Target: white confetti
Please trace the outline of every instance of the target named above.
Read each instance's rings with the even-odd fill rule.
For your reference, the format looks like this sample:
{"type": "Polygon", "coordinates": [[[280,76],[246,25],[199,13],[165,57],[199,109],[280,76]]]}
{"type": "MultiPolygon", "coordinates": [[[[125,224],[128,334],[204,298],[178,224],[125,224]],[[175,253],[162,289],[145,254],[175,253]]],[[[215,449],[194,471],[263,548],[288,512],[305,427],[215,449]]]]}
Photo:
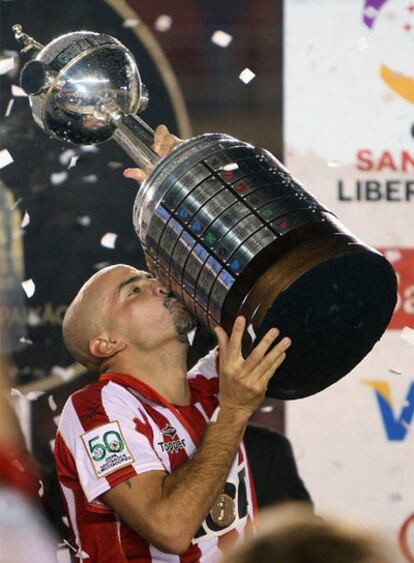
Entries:
{"type": "Polygon", "coordinates": [[[272,405],[266,405],[258,409],[261,411],[259,412],[267,413],[272,412],[274,410],[274,406],[272,405]]]}
{"type": "Polygon", "coordinates": [[[19,338],[19,342],[23,344],[32,345],[33,345],[33,341],[23,336],[19,338]]]}
{"type": "Polygon", "coordinates": [[[110,265],[110,262],[108,261],[103,261],[101,262],[95,263],[93,267],[94,267],[95,270],[100,270],[110,265]]]}
{"type": "Polygon", "coordinates": [[[161,32],[165,32],[169,30],[172,24],[172,20],[171,16],[164,14],[160,15],[160,17],[159,15],[154,24],[154,28],[158,31],[161,32]]]}
{"type": "Polygon", "coordinates": [[[243,83],[247,84],[251,82],[255,77],[256,76],[254,72],[253,72],[248,68],[247,67],[240,73],[239,78],[243,83]]]}
{"type": "Polygon", "coordinates": [[[17,97],[27,97],[27,95],[22,88],[18,86],[13,84],[12,86],[11,84],[11,90],[12,96],[17,97]]]}
{"type": "Polygon", "coordinates": [[[356,43],[357,49],[359,52],[368,48],[368,43],[365,37],[363,36],[359,38],[358,39],[356,43]]]}
{"type": "Polygon", "coordinates": [[[3,58],[5,59],[0,59],[0,75],[6,74],[7,73],[14,68],[14,58],[3,58]]]}
{"type": "Polygon", "coordinates": [[[125,28],[133,28],[139,25],[140,21],[136,19],[126,19],[125,21],[124,19],[123,26],[125,28]]]}
{"type": "Polygon", "coordinates": [[[22,282],[22,284],[21,284],[28,298],[31,298],[33,295],[35,291],[35,285],[32,279],[31,278],[22,282]]]}
{"type": "MultiPolygon", "coordinates": [[[[70,544],[68,540],[64,539],[63,542],[63,545],[65,545],[75,552],[75,553],[77,552],[76,548],[75,548],[70,544]]],[[[59,544],[59,548],[62,545],[62,544],[59,544]]]]}
{"type": "Polygon", "coordinates": [[[229,163],[222,167],[222,170],[227,171],[232,171],[238,169],[239,167],[237,163],[229,163]]]}
{"type": "Polygon", "coordinates": [[[57,410],[57,406],[53,396],[51,393],[48,398],[48,402],[49,406],[52,411],[56,411],[57,410]]]}
{"type": "Polygon", "coordinates": [[[384,252],[385,257],[392,263],[400,260],[402,256],[401,257],[401,252],[397,249],[389,249],[384,252]]]}
{"type": "Polygon", "coordinates": [[[50,177],[50,178],[52,185],[59,185],[63,183],[64,183],[68,176],[68,173],[65,171],[61,171],[63,172],[52,173],[50,177]]]}
{"type": "Polygon", "coordinates": [[[64,151],[59,155],[59,161],[62,165],[63,166],[67,166],[69,163],[72,157],[76,154],[74,149],[68,149],[64,151]]]}
{"type": "Polygon", "coordinates": [[[64,526],[69,527],[69,522],[67,517],[66,516],[62,516],[62,522],[66,525],[64,526]]]}
{"type": "Polygon", "coordinates": [[[53,439],[49,441],[49,445],[52,452],[53,454],[54,452],[55,439],[53,439]]]}
{"type": "Polygon", "coordinates": [[[411,328],[407,326],[401,331],[400,336],[400,338],[407,342],[409,344],[413,346],[414,346],[414,329],[411,328]]]}
{"type": "Polygon", "coordinates": [[[76,553],[75,558],[79,558],[83,560],[89,558],[89,556],[86,552],[82,550],[78,550],[77,555],[76,553]]]}
{"type": "Polygon", "coordinates": [[[69,164],[67,168],[68,170],[76,166],[77,162],[79,158],[79,155],[76,155],[71,157],[69,164]]]}
{"type": "Polygon", "coordinates": [[[389,373],[397,375],[402,375],[402,370],[401,370],[397,368],[389,368],[388,371],[389,373]]]}
{"type": "Polygon", "coordinates": [[[211,38],[211,41],[215,44],[223,48],[226,48],[232,42],[233,38],[231,35],[223,31],[219,30],[218,30],[213,33],[213,34],[211,38]]]}
{"type": "Polygon", "coordinates": [[[53,417],[53,420],[57,428],[59,426],[61,415],[57,415],[59,416],[53,417]]]}
{"type": "Polygon", "coordinates": [[[51,374],[52,376],[56,376],[63,380],[64,381],[68,381],[74,377],[75,373],[75,371],[72,367],[66,368],[59,366],[53,366],[51,370],[51,374]]]}
{"type": "Polygon", "coordinates": [[[79,148],[84,152],[96,153],[100,150],[94,145],[83,145],[79,148]]]}
{"type": "Polygon", "coordinates": [[[248,333],[251,337],[253,342],[254,342],[256,338],[256,334],[253,328],[253,327],[252,323],[250,323],[247,328],[247,331],[248,333]]]}
{"type": "Polygon", "coordinates": [[[193,345],[194,340],[197,330],[197,328],[195,328],[188,332],[187,336],[190,347],[191,346],[193,345]]]}
{"type": "Polygon", "coordinates": [[[31,391],[26,394],[27,401],[35,401],[41,396],[45,394],[45,392],[43,391],[31,391]]]}
{"type": "Polygon", "coordinates": [[[77,219],[78,224],[84,227],[86,227],[90,226],[91,222],[91,220],[90,216],[85,215],[87,216],[82,216],[77,219]]]}
{"type": "Polygon", "coordinates": [[[44,486],[42,481],[40,480],[38,480],[39,484],[39,488],[38,493],[39,497],[43,497],[44,493],[44,486]]]}
{"type": "Polygon", "coordinates": [[[113,169],[118,169],[122,167],[123,165],[123,163],[122,162],[110,161],[107,164],[109,165],[107,166],[113,169]]]}
{"type": "Polygon", "coordinates": [[[24,228],[30,224],[30,216],[28,212],[26,211],[25,210],[25,214],[23,218],[20,226],[22,227],[20,228],[24,228]]]}
{"type": "Polygon", "coordinates": [[[331,160],[327,162],[327,166],[331,168],[337,168],[341,166],[342,166],[342,162],[338,160],[331,160]]]}
{"type": "Polygon", "coordinates": [[[100,242],[103,247],[112,249],[115,248],[116,238],[117,240],[118,235],[114,233],[107,233],[102,237],[100,242]]]}
{"type": "Polygon", "coordinates": [[[30,310],[28,315],[27,318],[27,324],[30,326],[37,326],[41,324],[42,323],[42,319],[41,318],[34,310],[30,310]]]}
{"type": "Polygon", "coordinates": [[[84,176],[82,179],[83,182],[88,183],[93,183],[97,182],[98,178],[99,177],[95,174],[89,174],[91,175],[84,176]]]}
{"type": "Polygon", "coordinates": [[[15,162],[14,161],[11,155],[7,149],[2,149],[4,150],[0,150],[0,169],[1,169],[7,166],[13,162],[15,162]]]}

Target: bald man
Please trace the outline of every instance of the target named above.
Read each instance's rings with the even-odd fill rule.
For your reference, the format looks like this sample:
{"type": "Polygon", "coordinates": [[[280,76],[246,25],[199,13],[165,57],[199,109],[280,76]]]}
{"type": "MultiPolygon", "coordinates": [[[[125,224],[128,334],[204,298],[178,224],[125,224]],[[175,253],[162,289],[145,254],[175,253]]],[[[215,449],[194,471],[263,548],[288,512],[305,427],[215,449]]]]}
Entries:
{"type": "Polygon", "coordinates": [[[76,359],[89,368],[100,372],[100,380],[74,393],[68,400],[62,413],[55,445],[57,471],[71,529],[73,546],[79,556],[94,562],[195,561],[216,561],[224,549],[245,535],[254,518],[254,492],[242,438],[248,420],[263,399],[268,382],[274,371],[283,361],[290,341],[287,337],[271,348],[278,335],[278,329],[270,330],[245,360],[241,354],[241,343],[246,323],[243,317],[237,318],[230,337],[220,326],[215,329],[219,345],[188,372],[186,362],[188,342],[187,334],[194,326],[193,318],[159,281],[147,273],[126,265],[118,265],[102,269],[86,282],[68,309],[62,325],[65,343],[76,359]]]}

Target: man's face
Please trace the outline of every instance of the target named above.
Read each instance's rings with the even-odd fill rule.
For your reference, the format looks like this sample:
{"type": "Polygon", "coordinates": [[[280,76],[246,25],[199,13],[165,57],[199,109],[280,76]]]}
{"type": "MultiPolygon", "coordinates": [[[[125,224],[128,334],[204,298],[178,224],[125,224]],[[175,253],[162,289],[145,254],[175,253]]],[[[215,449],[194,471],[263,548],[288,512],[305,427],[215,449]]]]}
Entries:
{"type": "Polygon", "coordinates": [[[170,340],[178,340],[186,343],[186,334],[196,325],[191,315],[179,301],[173,297],[166,287],[148,273],[128,266],[117,266],[106,275],[104,281],[104,312],[106,324],[113,337],[121,337],[130,344],[147,349],[157,347],[170,340]]]}

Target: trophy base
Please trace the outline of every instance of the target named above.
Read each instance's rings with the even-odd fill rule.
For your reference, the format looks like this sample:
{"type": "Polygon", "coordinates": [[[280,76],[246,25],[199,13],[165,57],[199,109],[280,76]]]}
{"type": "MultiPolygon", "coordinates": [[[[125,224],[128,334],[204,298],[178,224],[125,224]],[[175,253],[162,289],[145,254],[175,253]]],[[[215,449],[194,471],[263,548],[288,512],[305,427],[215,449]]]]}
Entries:
{"type": "MultiPolygon", "coordinates": [[[[270,268],[250,294],[244,310],[254,308],[255,304],[260,303],[252,323],[257,325],[255,344],[259,341],[270,328],[277,327],[282,335],[292,338],[292,346],[287,352],[286,358],[270,381],[267,395],[274,398],[288,400],[302,398],[316,393],[334,383],[351,371],[369,352],[382,335],[391,317],[395,305],[396,281],[393,269],[383,256],[358,244],[352,244],[345,248],[345,254],[329,257],[301,275],[274,298],[276,287],[267,287],[267,293],[262,293],[268,279],[275,280],[275,272],[280,271],[280,263],[270,268]],[[295,348],[301,352],[295,354],[295,348]]],[[[245,341],[245,353],[254,343],[245,341]]]]}

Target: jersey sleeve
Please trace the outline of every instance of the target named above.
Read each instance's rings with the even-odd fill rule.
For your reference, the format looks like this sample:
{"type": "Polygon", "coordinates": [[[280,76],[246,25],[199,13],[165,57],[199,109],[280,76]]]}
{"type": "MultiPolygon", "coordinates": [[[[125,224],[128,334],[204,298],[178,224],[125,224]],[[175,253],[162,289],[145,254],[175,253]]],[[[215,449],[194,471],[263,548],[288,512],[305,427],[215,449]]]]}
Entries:
{"type": "Polygon", "coordinates": [[[99,384],[94,388],[74,394],[67,402],[61,416],[55,448],[55,454],[59,478],[62,484],[74,488],[74,483],[79,482],[89,503],[110,489],[135,475],[154,470],[166,471],[153,446],[153,429],[145,414],[137,409],[137,403],[126,389],[110,383],[99,390],[99,384]],[[111,386],[117,388],[115,393],[111,386]]]}

